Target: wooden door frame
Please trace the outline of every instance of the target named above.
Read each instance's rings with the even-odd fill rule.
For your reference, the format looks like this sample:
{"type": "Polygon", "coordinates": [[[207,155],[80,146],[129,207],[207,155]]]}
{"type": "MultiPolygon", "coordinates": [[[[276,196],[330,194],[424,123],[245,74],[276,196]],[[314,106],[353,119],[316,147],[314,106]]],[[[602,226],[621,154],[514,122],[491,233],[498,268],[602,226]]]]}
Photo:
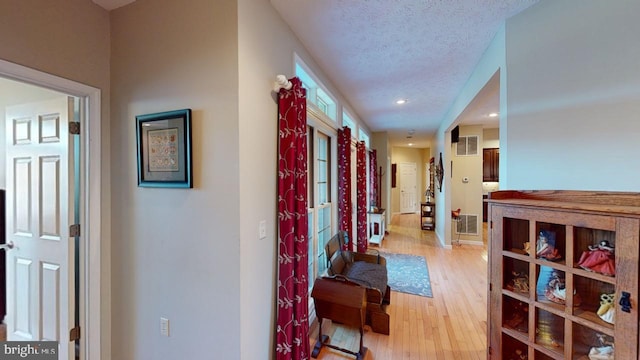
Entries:
{"type": "MultiPolygon", "coordinates": [[[[80,98],[86,111],[81,128],[81,162],[80,166],[81,194],[80,216],[82,228],[81,241],[84,245],[80,254],[80,270],[81,274],[80,293],[81,360],[101,360],[103,331],[101,320],[103,309],[103,303],[109,303],[109,297],[103,299],[101,289],[101,239],[101,162],[101,90],[96,88],[0,59],[0,77],[15,80],[36,86],[50,89],[80,98]]],[[[109,273],[110,267],[107,260],[105,271],[109,273]]],[[[109,329],[104,329],[105,336],[109,334],[109,329]]],[[[110,346],[108,340],[104,347],[110,346]]]]}

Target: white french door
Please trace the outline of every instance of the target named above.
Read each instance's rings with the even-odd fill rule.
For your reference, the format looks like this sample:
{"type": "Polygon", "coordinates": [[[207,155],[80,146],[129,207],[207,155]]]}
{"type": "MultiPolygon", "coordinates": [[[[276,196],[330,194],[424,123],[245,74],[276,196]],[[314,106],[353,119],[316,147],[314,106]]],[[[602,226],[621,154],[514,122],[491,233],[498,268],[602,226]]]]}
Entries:
{"type": "Polygon", "coordinates": [[[69,135],[69,120],[73,115],[73,98],[64,96],[54,100],[8,107],[6,111],[7,173],[7,242],[12,242],[14,248],[6,252],[7,268],[7,340],[26,341],[60,341],[59,359],[70,359],[74,353],[74,346],[70,339],[70,330],[73,326],[75,299],[73,256],[74,252],[74,240],[70,238],[69,227],[74,217],[74,189],[73,136],[69,135]]]}

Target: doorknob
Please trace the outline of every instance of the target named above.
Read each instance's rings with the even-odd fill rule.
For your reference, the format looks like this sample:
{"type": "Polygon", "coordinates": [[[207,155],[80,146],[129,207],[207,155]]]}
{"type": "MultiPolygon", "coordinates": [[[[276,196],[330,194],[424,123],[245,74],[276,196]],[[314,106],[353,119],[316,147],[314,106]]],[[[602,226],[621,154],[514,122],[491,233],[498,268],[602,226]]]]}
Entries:
{"type": "Polygon", "coordinates": [[[11,240],[9,243],[3,244],[0,245],[0,250],[4,250],[6,251],[10,250],[14,248],[14,244],[11,240]]]}

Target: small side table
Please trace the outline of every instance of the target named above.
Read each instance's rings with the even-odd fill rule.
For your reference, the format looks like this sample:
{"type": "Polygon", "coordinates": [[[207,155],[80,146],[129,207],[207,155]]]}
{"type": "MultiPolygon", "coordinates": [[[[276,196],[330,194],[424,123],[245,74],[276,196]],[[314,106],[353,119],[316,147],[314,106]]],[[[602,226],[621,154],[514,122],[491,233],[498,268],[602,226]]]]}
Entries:
{"type": "Polygon", "coordinates": [[[369,239],[369,243],[372,244],[380,245],[384,237],[386,229],[385,228],[386,222],[385,209],[379,209],[375,212],[368,212],[369,216],[369,232],[370,236],[369,239]]]}
{"type": "Polygon", "coordinates": [[[420,211],[421,219],[421,230],[435,230],[435,203],[426,202],[422,202],[420,211]]]}

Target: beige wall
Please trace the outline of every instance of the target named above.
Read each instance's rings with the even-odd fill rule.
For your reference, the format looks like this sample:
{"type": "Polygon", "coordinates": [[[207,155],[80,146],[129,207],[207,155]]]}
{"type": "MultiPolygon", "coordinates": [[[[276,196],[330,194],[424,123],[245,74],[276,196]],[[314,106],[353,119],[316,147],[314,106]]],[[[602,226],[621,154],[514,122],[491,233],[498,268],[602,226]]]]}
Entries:
{"type": "MultiPolygon", "coordinates": [[[[460,235],[460,240],[482,242],[482,170],[482,164],[483,160],[482,153],[482,149],[479,147],[478,155],[460,156],[456,156],[456,145],[452,145],[452,169],[450,163],[445,165],[445,177],[449,176],[451,179],[451,209],[461,209],[461,214],[474,215],[478,215],[478,235],[460,235]],[[468,178],[468,182],[463,182],[463,178],[468,178]]],[[[479,144],[483,144],[483,131],[482,126],[468,126],[460,125],[460,136],[478,136],[479,144]]]]}
{"type": "Polygon", "coordinates": [[[483,129],[483,139],[482,148],[498,148],[500,147],[499,136],[499,128],[493,128],[489,129],[483,129]]]}
{"type": "Polygon", "coordinates": [[[72,0],[56,1],[55,6],[48,0],[3,0],[0,5],[0,56],[1,59],[92,86],[101,90],[102,173],[107,174],[102,180],[101,198],[102,206],[101,238],[103,311],[102,316],[102,351],[103,359],[110,359],[110,280],[111,199],[110,168],[110,109],[110,89],[109,68],[110,52],[109,13],[92,2],[84,0],[72,0]]]}
{"type": "Polygon", "coordinates": [[[638,116],[640,112],[640,73],[637,68],[640,61],[640,47],[638,43],[640,2],[633,0],[621,0],[612,2],[570,0],[566,1],[543,1],[506,22],[507,36],[508,94],[505,98],[508,111],[508,123],[501,127],[500,183],[504,177],[508,189],[559,189],[639,191],[640,166],[636,165],[640,147],[637,135],[640,131],[638,116]],[[509,171],[503,176],[503,163],[509,171]]]}
{"type": "Polygon", "coordinates": [[[188,6],[172,0],[139,0],[111,13],[112,41],[112,140],[119,145],[113,149],[113,265],[112,274],[113,312],[113,359],[125,360],[144,359],[196,359],[212,357],[231,359],[240,359],[240,290],[241,266],[240,245],[239,112],[237,1],[192,0],[188,6]],[[192,108],[193,189],[139,188],[137,182],[135,115],[192,108]],[[160,317],[169,318],[171,326],[171,338],[160,337],[158,324],[160,317]]]}

